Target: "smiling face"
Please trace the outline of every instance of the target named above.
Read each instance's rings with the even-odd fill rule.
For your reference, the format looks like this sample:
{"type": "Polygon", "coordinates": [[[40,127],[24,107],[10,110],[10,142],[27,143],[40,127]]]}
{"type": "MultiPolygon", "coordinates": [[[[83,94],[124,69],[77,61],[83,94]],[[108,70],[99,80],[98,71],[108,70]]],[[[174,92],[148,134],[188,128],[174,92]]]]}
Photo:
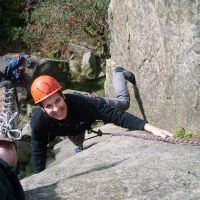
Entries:
{"type": "Polygon", "coordinates": [[[58,92],[57,92],[41,102],[42,109],[46,112],[49,116],[58,120],[62,120],[66,119],[67,113],[67,106],[65,102],[64,97],[58,92]]]}

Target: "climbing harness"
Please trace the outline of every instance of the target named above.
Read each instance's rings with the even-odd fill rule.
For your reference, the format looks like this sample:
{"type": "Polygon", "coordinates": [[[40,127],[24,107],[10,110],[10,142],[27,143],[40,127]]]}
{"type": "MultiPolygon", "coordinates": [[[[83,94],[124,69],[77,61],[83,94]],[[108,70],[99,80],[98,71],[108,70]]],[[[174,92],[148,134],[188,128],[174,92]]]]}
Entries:
{"type": "Polygon", "coordinates": [[[196,146],[200,146],[200,140],[198,139],[182,139],[173,137],[169,137],[163,138],[159,136],[152,135],[144,132],[144,133],[141,132],[139,133],[135,131],[128,131],[117,133],[105,133],[103,132],[99,129],[98,131],[90,130],[90,133],[94,133],[98,135],[85,139],[92,139],[92,138],[104,135],[119,136],[125,136],[139,138],[147,140],[157,141],[168,142],[166,143],[181,144],[188,144],[196,146]]]}
{"type": "MultiPolygon", "coordinates": [[[[1,109],[0,116],[0,134],[4,134],[8,136],[11,140],[16,140],[21,139],[21,130],[18,128],[12,128],[16,126],[16,122],[17,120],[18,114],[16,110],[17,104],[16,106],[15,90],[13,87],[9,88],[5,87],[2,87],[1,90],[2,90],[0,94],[1,96],[0,98],[3,99],[0,103],[1,105],[0,111],[1,109]]],[[[5,81],[8,83],[9,83],[9,81],[5,81]]]]}

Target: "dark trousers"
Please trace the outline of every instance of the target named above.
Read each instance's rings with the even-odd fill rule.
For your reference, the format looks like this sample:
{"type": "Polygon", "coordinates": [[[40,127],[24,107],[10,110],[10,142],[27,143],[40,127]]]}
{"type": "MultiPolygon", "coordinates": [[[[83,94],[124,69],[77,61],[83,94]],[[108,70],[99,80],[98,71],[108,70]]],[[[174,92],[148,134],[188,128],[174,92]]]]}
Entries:
{"type": "Polygon", "coordinates": [[[85,132],[82,132],[84,133],[74,136],[68,136],[69,140],[74,144],[77,146],[82,145],[84,141],[85,137],[85,132]]]}

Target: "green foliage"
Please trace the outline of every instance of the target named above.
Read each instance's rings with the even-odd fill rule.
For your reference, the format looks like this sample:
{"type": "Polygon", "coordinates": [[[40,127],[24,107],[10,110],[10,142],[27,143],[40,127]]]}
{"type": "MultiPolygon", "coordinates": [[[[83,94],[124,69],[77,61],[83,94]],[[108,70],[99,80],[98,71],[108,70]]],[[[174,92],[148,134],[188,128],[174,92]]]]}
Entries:
{"type": "Polygon", "coordinates": [[[107,56],[109,53],[109,34],[107,20],[107,10],[110,0],[45,0],[41,0],[34,7],[29,16],[29,20],[27,26],[24,30],[22,40],[28,45],[30,49],[35,51],[40,52],[45,55],[48,55],[48,53],[55,49],[61,52],[61,57],[66,58],[70,55],[67,48],[68,43],[72,41],[75,43],[82,43],[86,41],[88,45],[98,52],[102,55],[107,56]]]}
{"type": "Polygon", "coordinates": [[[29,163],[25,165],[24,165],[23,169],[19,170],[18,175],[18,177],[20,180],[24,178],[32,175],[33,173],[32,166],[31,162],[29,163]]]}
{"type": "Polygon", "coordinates": [[[176,132],[176,137],[183,138],[192,138],[193,136],[193,132],[190,130],[186,130],[185,128],[181,127],[177,129],[176,132]]]}
{"type": "Polygon", "coordinates": [[[47,54],[49,58],[54,58],[55,59],[60,57],[61,55],[61,54],[60,50],[53,50],[51,51],[47,53],[49,54],[47,54]]]}
{"type": "Polygon", "coordinates": [[[12,1],[10,0],[6,1],[0,0],[0,34],[1,46],[3,45],[8,47],[9,45],[14,47],[22,45],[27,47],[30,53],[37,52],[45,56],[68,59],[72,55],[68,47],[69,42],[78,43],[85,43],[97,53],[100,57],[104,57],[106,58],[110,56],[109,51],[109,34],[107,20],[107,11],[110,0],[42,0],[32,1],[18,0],[12,1]],[[54,55],[53,51],[60,52],[55,54],[54,55]],[[17,41],[17,45],[13,42],[17,41]]]}
{"type": "Polygon", "coordinates": [[[90,80],[88,79],[83,82],[71,81],[69,84],[69,88],[72,89],[80,91],[83,91],[91,93],[91,92],[96,93],[97,96],[102,96],[106,95],[104,93],[104,87],[105,77],[101,78],[100,78],[96,80],[90,80]]]}
{"type": "Polygon", "coordinates": [[[26,19],[25,8],[25,0],[17,0],[13,1],[9,0],[6,1],[0,0],[0,36],[1,46],[5,46],[18,39],[19,39],[20,36],[22,36],[22,26],[23,26],[26,19]]]}

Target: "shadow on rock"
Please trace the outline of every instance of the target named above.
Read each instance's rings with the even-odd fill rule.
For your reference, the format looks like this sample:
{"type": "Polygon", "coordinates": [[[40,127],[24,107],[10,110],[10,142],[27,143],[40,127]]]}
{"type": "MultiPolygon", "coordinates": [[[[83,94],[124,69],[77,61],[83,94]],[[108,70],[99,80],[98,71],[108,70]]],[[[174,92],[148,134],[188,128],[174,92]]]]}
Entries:
{"type": "Polygon", "coordinates": [[[46,200],[44,199],[53,200],[60,200],[62,199],[56,191],[57,185],[57,183],[52,183],[54,184],[43,186],[44,187],[39,187],[32,190],[29,190],[25,191],[25,194],[26,200],[36,200],[41,199],[46,200]]]}
{"type": "Polygon", "coordinates": [[[96,142],[94,143],[93,143],[84,147],[85,150],[99,143],[96,142]]]}
{"type": "Polygon", "coordinates": [[[120,161],[115,162],[107,165],[94,167],[94,168],[87,170],[84,172],[73,175],[68,177],[67,179],[69,179],[80,176],[91,173],[92,172],[100,171],[108,169],[116,166],[128,159],[127,157],[126,159],[124,159],[120,161]]]}

